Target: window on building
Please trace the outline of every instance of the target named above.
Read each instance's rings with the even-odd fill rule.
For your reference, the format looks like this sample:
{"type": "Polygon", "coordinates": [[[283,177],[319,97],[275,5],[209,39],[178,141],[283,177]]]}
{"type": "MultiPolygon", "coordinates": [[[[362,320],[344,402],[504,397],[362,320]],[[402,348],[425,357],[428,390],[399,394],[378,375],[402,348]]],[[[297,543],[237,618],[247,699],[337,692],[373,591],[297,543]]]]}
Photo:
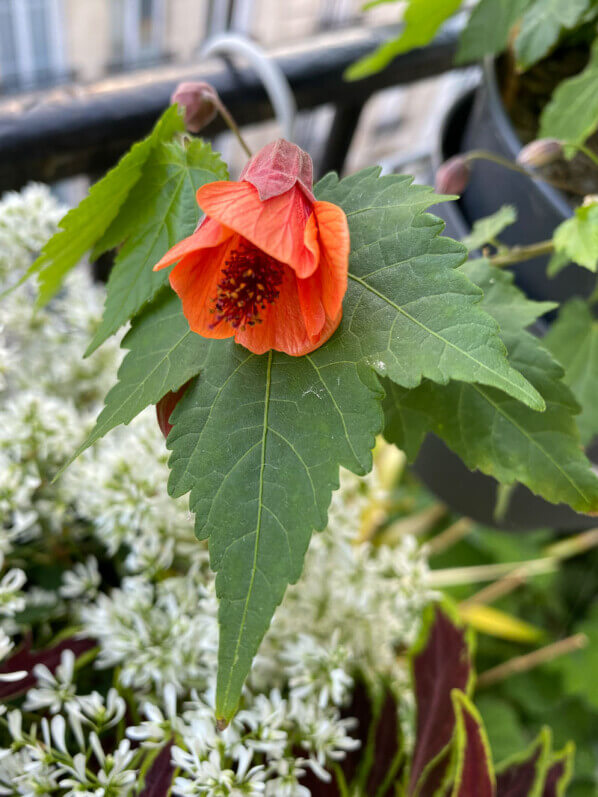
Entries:
{"type": "Polygon", "coordinates": [[[254,6],[254,0],[210,0],[208,8],[208,20],[207,27],[208,37],[229,31],[233,31],[237,33],[250,34],[252,25],[254,6]]]}
{"type": "Polygon", "coordinates": [[[166,57],[165,36],[165,0],[112,0],[112,46],[113,60],[117,66],[128,68],[161,61],[166,57]]]}
{"type": "Polygon", "coordinates": [[[61,0],[0,0],[0,88],[29,88],[56,82],[64,79],[66,73],[63,40],[61,0]]]}

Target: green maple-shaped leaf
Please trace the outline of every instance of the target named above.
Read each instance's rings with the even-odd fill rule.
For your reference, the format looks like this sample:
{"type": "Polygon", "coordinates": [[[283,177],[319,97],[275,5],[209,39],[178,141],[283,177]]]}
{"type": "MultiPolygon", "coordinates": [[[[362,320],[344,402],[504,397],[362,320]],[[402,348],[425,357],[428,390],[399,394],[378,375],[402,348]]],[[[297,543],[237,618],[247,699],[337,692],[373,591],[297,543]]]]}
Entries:
{"type": "Polygon", "coordinates": [[[537,413],[492,388],[453,382],[444,387],[428,382],[411,391],[384,384],[388,394],[386,405],[388,438],[405,449],[410,457],[414,457],[427,431],[431,430],[443,439],[471,469],[478,469],[506,484],[518,481],[551,502],[568,504],[580,512],[598,512],[598,481],[583,451],[575,417],[580,408],[563,380],[563,370],[536,338],[523,330],[534,318],[555,305],[531,302],[512,285],[510,275],[493,268],[483,260],[469,262],[465,267],[471,278],[485,290],[484,307],[499,320],[512,363],[533,383],[546,400],[546,412],[537,413]]]}
{"type": "Polygon", "coordinates": [[[588,303],[575,298],[561,308],[558,319],[551,327],[543,342],[565,369],[564,381],[571,389],[583,410],[577,420],[583,443],[587,445],[598,432],[598,322],[592,315],[588,303]]]}
{"type": "Polygon", "coordinates": [[[315,189],[317,197],[337,203],[347,212],[351,237],[350,277],[342,324],[329,342],[308,356],[297,358],[274,352],[258,357],[229,341],[207,341],[189,331],[176,296],[150,303],[124,341],[130,350],[119,373],[120,382],[107,396],[106,406],[87,444],[201,372],[173,413],[168,445],[172,451],[169,489],[174,496],[189,492],[199,535],[208,539],[220,603],[220,637],[217,712],[228,721],[235,711],[251,661],[289,582],[298,579],[311,532],[324,526],[332,490],[337,486],[340,464],[360,474],[370,469],[373,440],[382,427],[381,393],[375,371],[411,388],[425,378],[444,383],[456,378],[490,384],[539,409],[544,403],[533,387],[508,364],[496,321],[479,307],[482,292],[457,268],[466,255],[463,245],[439,237],[443,223],[423,211],[438,199],[429,188],[411,185],[411,179],[397,176],[380,177],[375,168],[342,180],[329,175],[315,189]]]}
{"type": "Polygon", "coordinates": [[[29,269],[24,280],[37,273],[39,286],[39,304],[45,304],[59,289],[65,276],[96,244],[119,215],[124,220],[123,207],[130,193],[141,177],[145,165],[155,147],[184,129],[183,122],[176,107],[172,105],[162,116],[149,136],[132,147],[116,166],[90,188],[88,196],[76,207],[69,211],[60,222],[61,230],[50,239],[29,269]]]}
{"type": "Polygon", "coordinates": [[[193,140],[182,146],[177,143],[162,143],[155,147],[144,167],[142,176],[127,200],[121,216],[98,245],[97,250],[109,248],[126,238],[126,242],[117,257],[109,278],[103,319],[85,354],[90,354],[131,317],[135,316],[168,280],[169,268],[153,273],[152,268],[174,244],[191,234],[196,227],[200,213],[195,197],[198,188],[208,182],[228,177],[226,166],[209,144],[200,140],[193,140]]]}
{"type": "Polygon", "coordinates": [[[335,175],[327,175],[316,188],[318,198],[341,206],[348,216],[351,238],[349,286],[344,303],[344,318],[340,333],[329,344],[341,355],[365,358],[378,373],[405,387],[415,387],[425,378],[444,384],[453,379],[492,385],[537,410],[545,408],[542,397],[507,361],[505,348],[498,335],[498,324],[479,304],[483,294],[458,267],[466,257],[465,247],[447,238],[439,237],[444,225],[439,219],[422,211],[439,199],[428,187],[411,185],[411,178],[393,175],[380,177],[378,168],[371,168],[340,181],[335,175]]]}
{"type": "Polygon", "coordinates": [[[545,56],[557,42],[563,30],[572,28],[577,24],[590,5],[590,0],[568,0],[564,2],[560,0],[535,0],[524,14],[515,44],[515,51],[519,67],[527,68],[545,56]]]}
{"type": "Polygon", "coordinates": [[[298,580],[311,533],[325,526],[332,491],[337,488],[339,464],[361,475],[371,469],[371,449],[382,424],[379,387],[374,373],[355,364],[329,361],[322,349],[299,359],[273,352],[259,357],[228,341],[213,346],[198,381],[189,389],[171,417],[174,427],[167,440],[171,450],[169,491],[176,497],[190,491],[190,507],[196,514],[197,536],[209,539],[211,566],[217,573],[220,631],[217,706],[218,716],[229,721],[235,711],[251,661],[288,584],[298,580]]]}

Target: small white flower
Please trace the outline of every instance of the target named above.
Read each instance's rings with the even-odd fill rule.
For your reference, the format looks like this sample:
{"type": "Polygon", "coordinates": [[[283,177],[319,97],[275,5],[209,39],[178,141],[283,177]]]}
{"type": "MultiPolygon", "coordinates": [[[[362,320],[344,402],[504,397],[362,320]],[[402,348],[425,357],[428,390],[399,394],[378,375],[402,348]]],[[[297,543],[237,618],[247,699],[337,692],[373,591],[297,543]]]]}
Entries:
{"type": "Polygon", "coordinates": [[[148,701],[143,704],[142,710],[147,718],[138,726],[127,728],[127,736],[134,740],[144,742],[145,746],[152,747],[161,746],[176,732],[182,733],[184,729],[183,721],[176,716],[177,699],[175,687],[171,684],[167,684],[164,689],[164,697],[165,713],[156,705],[148,701]]]}
{"type": "Polygon", "coordinates": [[[26,576],[23,570],[16,568],[12,568],[5,574],[0,582],[0,615],[11,616],[23,610],[26,604],[24,594],[20,591],[26,582],[26,576]]]}
{"type": "Polygon", "coordinates": [[[98,568],[97,560],[93,556],[89,556],[84,564],[83,562],[76,563],[70,571],[66,571],[63,576],[63,583],[59,590],[61,597],[69,599],[82,598],[93,599],[97,594],[99,586],[101,582],[101,577],[98,568]]]}
{"type": "Polygon", "coordinates": [[[116,689],[112,688],[108,690],[105,701],[103,696],[94,691],[90,695],[76,696],[66,706],[71,725],[75,717],[84,724],[92,726],[97,733],[117,725],[124,716],[126,711],[126,702],[118,693],[116,689]]]}
{"type": "Polygon", "coordinates": [[[45,664],[36,664],[33,669],[33,673],[37,679],[38,687],[29,690],[23,707],[29,711],[33,711],[45,708],[54,714],[60,712],[63,707],[68,705],[74,700],[76,692],[76,686],[73,681],[75,660],[75,656],[72,650],[66,648],[61,655],[61,662],[57,667],[53,675],[45,664]]]}

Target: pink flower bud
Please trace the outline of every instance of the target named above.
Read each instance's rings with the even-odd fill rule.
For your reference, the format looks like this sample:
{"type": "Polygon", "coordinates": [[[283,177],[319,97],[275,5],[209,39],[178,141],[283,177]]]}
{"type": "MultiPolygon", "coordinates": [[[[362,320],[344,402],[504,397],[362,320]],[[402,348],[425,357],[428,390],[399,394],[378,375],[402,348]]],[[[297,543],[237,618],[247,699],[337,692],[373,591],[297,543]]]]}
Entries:
{"type": "Polygon", "coordinates": [[[245,180],[256,187],[261,201],[265,201],[275,196],[281,195],[297,184],[308,198],[314,201],[312,190],[313,186],[313,169],[311,157],[297,145],[281,138],[263,147],[256,155],[254,155],[244,168],[240,176],[240,180],[245,180]]]}
{"type": "Polygon", "coordinates": [[[516,159],[518,164],[527,168],[534,168],[548,165],[559,159],[563,153],[563,143],[557,139],[550,138],[534,140],[521,149],[516,159]]]}
{"type": "Polygon", "coordinates": [[[470,166],[467,160],[464,156],[459,155],[450,158],[442,164],[436,172],[435,185],[436,191],[441,194],[462,194],[468,184],[470,175],[470,166]]]}
{"type": "Polygon", "coordinates": [[[156,411],[158,423],[161,431],[165,438],[167,437],[172,428],[172,424],[170,424],[170,417],[172,413],[188,387],[189,381],[176,391],[167,393],[156,405],[156,411]]]}
{"type": "Polygon", "coordinates": [[[214,119],[217,113],[220,102],[217,92],[211,85],[205,82],[184,82],[179,84],[171,98],[171,104],[177,103],[185,107],[185,126],[189,132],[198,133],[214,119]]]}

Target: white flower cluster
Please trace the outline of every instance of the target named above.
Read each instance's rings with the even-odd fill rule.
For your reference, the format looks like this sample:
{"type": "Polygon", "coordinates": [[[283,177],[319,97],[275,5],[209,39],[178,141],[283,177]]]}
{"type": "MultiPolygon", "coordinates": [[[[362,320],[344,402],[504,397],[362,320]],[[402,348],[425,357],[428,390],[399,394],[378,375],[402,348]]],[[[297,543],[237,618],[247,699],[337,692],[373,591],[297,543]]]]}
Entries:
{"type": "MultiPolygon", "coordinates": [[[[59,666],[39,663],[32,669],[37,683],[26,692],[22,708],[4,709],[4,747],[0,751],[0,795],[56,794],[116,797],[137,793],[160,755],[173,795],[308,797],[310,792],[301,782],[308,773],[327,780],[334,764],[359,745],[351,735],[357,721],[346,715],[357,673],[390,678],[400,702],[410,698],[404,668],[396,653],[412,642],[423,606],[431,599],[426,559],[412,537],[391,548],[361,540],[365,516],[388,497],[379,462],[368,477],[360,479],[345,471],[331,507],[329,529],[313,538],[301,581],[290,589],[267,635],[246,688],[239,714],[225,731],[217,730],[214,707],[218,636],[217,602],[205,544],[197,542],[185,501],[167,496],[167,452],[151,408],[127,427],[118,428],[81,457],[53,484],[52,479],[86,434],[114,377],[121,355],[116,340],[85,361],[81,357],[101,314],[102,292],[83,269],[77,269],[46,308],[35,308],[30,285],[19,287],[0,306],[0,658],[10,661],[13,645],[27,631],[48,648],[68,632],[74,640],[93,639],[97,645],[77,660],[71,650],[63,650],[59,666]],[[51,569],[56,586],[51,589],[35,575],[51,569]]],[[[0,201],[0,290],[20,275],[53,231],[63,211],[43,186],[33,186],[0,201]]],[[[21,679],[25,673],[8,671],[0,680],[21,679]]]]}

